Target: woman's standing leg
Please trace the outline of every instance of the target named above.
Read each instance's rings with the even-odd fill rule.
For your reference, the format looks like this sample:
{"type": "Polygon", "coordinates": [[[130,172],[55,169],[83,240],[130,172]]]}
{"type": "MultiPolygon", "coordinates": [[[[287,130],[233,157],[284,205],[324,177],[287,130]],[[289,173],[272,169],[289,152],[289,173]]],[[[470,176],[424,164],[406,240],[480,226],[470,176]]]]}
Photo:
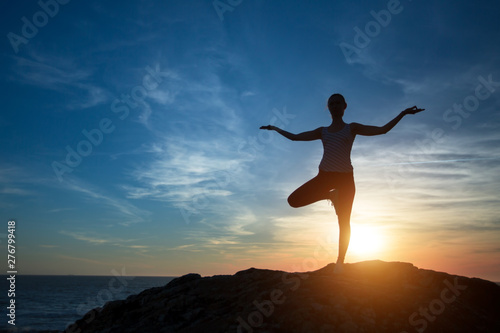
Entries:
{"type": "Polygon", "coordinates": [[[336,212],[338,216],[339,230],[339,248],[337,262],[335,268],[335,272],[338,273],[342,271],[342,266],[344,262],[346,253],[349,245],[351,233],[350,220],[355,191],[355,186],[352,174],[345,174],[340,181],[340,185],[336,189],[338,197],[335,206],[336,212]]]}
{"type": "Polygon", "coordinates": [[[350,222],[350,216],[344,215],[342,216],[338,216],[339,224],[339,248],[336,268],[335,271],[340,273],[341,269],[341,266],[344,262],[346,253],[349,245],[351,233],[350,222]]]}

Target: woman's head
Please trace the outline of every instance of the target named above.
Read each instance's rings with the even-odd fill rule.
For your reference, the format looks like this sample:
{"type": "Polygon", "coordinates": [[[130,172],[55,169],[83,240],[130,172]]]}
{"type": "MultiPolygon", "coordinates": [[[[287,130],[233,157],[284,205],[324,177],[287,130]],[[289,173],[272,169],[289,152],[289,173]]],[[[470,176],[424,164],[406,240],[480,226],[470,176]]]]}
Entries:
{"type": "Polygon", "coordinates": [[[333,117],[337,116],[341,116],[342,117],[347,106],[344,96],[338,93],[335,93],[329,97],[327,106],[332,116],[333,117]]]}

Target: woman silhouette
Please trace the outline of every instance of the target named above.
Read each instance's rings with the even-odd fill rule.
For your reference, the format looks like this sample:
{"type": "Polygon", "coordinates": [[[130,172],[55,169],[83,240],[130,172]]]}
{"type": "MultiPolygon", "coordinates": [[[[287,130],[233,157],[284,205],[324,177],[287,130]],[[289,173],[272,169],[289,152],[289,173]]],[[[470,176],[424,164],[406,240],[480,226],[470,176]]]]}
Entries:
{"type": "Polygon", "coordinates": [[[288,139],[295,141],[309,141],[321,139],[324,150],[323,157],[320,163],[318,175],[295,190],[287,199],[290,206],[296,208],[305,206],[321,200],[330,199],[338,216],[339,230],[339,248],[337,261],[334,272],[341,273],[350,238],[350,219],[355,190],[353,171],[350,158],[352,145],[356,135],[371,136],[384,134],[391,130],[405,115],[418,113],[424,110],[414,106],[406,109],[391,121],[381,127],[364,125],[357,123],[346,124],[343,120],[344,111],[348,106],[342,94],[332,94],[328,100],[328,106],[332,119],[331,124],[327,127],[320,127],[314,130],[297,134],[293,134],[271,125],[259,127],[261,129],[274,130],[288,139]]]}

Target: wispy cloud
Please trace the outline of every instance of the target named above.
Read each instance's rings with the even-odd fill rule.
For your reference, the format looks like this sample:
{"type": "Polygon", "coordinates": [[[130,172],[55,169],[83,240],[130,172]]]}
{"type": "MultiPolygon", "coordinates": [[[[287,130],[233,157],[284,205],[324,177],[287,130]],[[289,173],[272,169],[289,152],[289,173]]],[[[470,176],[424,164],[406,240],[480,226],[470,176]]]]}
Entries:
{"type": "Polygon", "coordinates": [[[103,194],[102,190],[91,185],[85,183],[73,177],[68,179],[60,185],[65,189],[68,190],[83,194],[88,200],[92,200],[93,204],[106,206],[111,208],[111,212],[117,214],[118,218],[118,224],[123,225],[129,225],[133,223],[144,222],[146,215],[147,217],[150,213],[139,208],[133,205],[126,200],[117,198],[109,195],[103,194]]]}
{"type": "Polygon", "coordinates": [[[496,154],[486,142],[484,137],[470,135],[465,138],[453,137],[443,141],[432,150],[427,153],[423,151],[408,149],[408,145],[393,145],[391,154],[377,154],[375,147],[369,148],[372,144],[368,142],[363,155],[358,155],[355,160],[357,178],[360,182],[356,202],[362,205],[375,202],[400,216],[400,219],[409,220],[404,214],[410,211],[418,211],[418,224],[420,229],[433,229],[437,225],[444,226],[451,223],[458,228],[465,227],[470,223],[494,226],[498,229],[497,221],[499,201],[496,187],[490,183],[499,172],[500,150],[496,154]],[[385,203],[390,199],[390,204],[385,203]]]}
{"type": "Polygon", "coordinates": [[[227,175],[236,173],[242,168],[241,161],[232,154],[235,150],[235,146],[225,140],[195,141],[188,140],[182,141],[174,139],[168,140],[162,145],[156,144],[158,151],[151,161],[135,168],[131,173],[134,179],[142,185],[137,187],[126,185],[122,186],[128,193],[128,198],[141,198],[148,197],[158,200],[176,202],[190,201],[196,196],[202,195],[213,196],[229,196],[232,192],[224,185],[228,185],[227,175]]]}
{"type": "Polygon", "coordinates": [[[54,208],[56,209],[51,209],[46,212],[50,213],[59,213],[59,212],[75,210],[75,208],[54,208]]]}
{"type": "Polygon", "coordinates": [[[211,50],[218,56],[207,57],[205,69],[202,73],[197,69],[203,64],[198,64],[196,68],[185,68],[181,75],[177,69],[171,69],[171,79],[165,80],[148,98],[152,113],[148,115],[149,128],[156,137],[143,151],[148,154],[144,163],[137,163],[130,173],[136,184],[125,184],[121,187],[126,191],[128,199],[149,198],[172,203],[176,207],[196,211],[200,201],[211,201],[210,206],[214,205],[217,198],[229,198],[234,192],[234,182],[247,171],[243,156],[238,153],[238,147],[243,139],[243,118],[241,114],[240,95],[251,96],[255,93],[248,91],[241,92],[225,83],[218,73],[218,66],[232,64],[235,60],[230,58],[228,54],[211,50]],[[218,59],[215,64],[213,59],[218,59]]]}
{"type": "Polygon", "coordinates": [[[27,170],[22,167],[14,166],[10,164],[0,165],[0,194],[23,196],[31,196],[36,195],[36,191],[32,189],[27,189],[27,187],[31,187],[32,185],[40,182],[40,180],[33,177],[27,170]]]}
{"type": "Polygon", "coordinates": [[[0,189],[0,194],[19,195],[25,196],[28,195],[34,195],[35,193],[31,191],[23,189],[18,188],[6,187],[5,187],[0,189]]]}
{"type": "Polygon", "coordinates": [[[67,236],[80,241],[95,245],[109,245],[123,248],[127,248],[135,250],[145,250],[151,248],[151,246],[136,244],[141,241],[137,239],[128,239],[113,237],[104,237],[101,235],[98,236],[88,232],[79,232],[62,230],[58,233],[67,236]]]}
{"type": "Polygon", "coordinates": [[[118,242],[116,240],[112,240],[88,236],[82,233],[71,232],[65,231],[60,231],[59,233],[73,238],[78,240],[88,242],[94,244],[102,244],[118,242]]]}
{"type": "Polygon", "coordinates": [[[66,58],[37,54],[32,54],[32,59],[22,57],[14,56],[13,59],[15,63],[12,68],[14,75],[11,76],[11,80],[23,84],[36,86],[45,89],[56,91],[68,96],[72,96],[72,100],[68,101],[65,107],[68,109],[74,109],[87,108],[106,103],[111,99],[111,94],[105,89],[92,83],[94,74],[95,74],[93,69],[86,68],[66,58]]]}

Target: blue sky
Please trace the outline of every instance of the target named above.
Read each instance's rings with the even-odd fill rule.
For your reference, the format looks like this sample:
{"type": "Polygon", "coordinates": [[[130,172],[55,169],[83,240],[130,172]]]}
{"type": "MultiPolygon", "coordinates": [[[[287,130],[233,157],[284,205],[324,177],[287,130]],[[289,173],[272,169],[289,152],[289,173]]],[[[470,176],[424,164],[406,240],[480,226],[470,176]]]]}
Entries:
{"type": "Polygon", "coordinates": [[[16,219],[18,272],[26,274],[106,274],[123,269],[130,275],[230,274],[252,266],[293,271],[319,268],[336,259],[337,235],[336,217],[326,202],[292,210],[285,201],[290,192],[316,174],[322,151],[321,142],[290,142],[276,133],[259,131],[259,126],[271,123],[295,133],[330,124],[325,104],[330,94],[340,91],[349,103],[343,120],[381,126],[413,104],[426,109],[424,113],[405,118],[386,136],[356,138],[352,154],[357,190],[352,219],[353,234],[347,262],[376,259],[412,262],[419,267],[500,281],[500,228],[498,191],[500,187],[500,88],[498,3],[493,2],[355,1],[232,1],[235,6],[207,1],[68,1],[8,3],[2,11],[1,78],[3,105],[1,115],[0,210],[5,226],[0,239],[5,246],[8,219],[16,219]]]}

